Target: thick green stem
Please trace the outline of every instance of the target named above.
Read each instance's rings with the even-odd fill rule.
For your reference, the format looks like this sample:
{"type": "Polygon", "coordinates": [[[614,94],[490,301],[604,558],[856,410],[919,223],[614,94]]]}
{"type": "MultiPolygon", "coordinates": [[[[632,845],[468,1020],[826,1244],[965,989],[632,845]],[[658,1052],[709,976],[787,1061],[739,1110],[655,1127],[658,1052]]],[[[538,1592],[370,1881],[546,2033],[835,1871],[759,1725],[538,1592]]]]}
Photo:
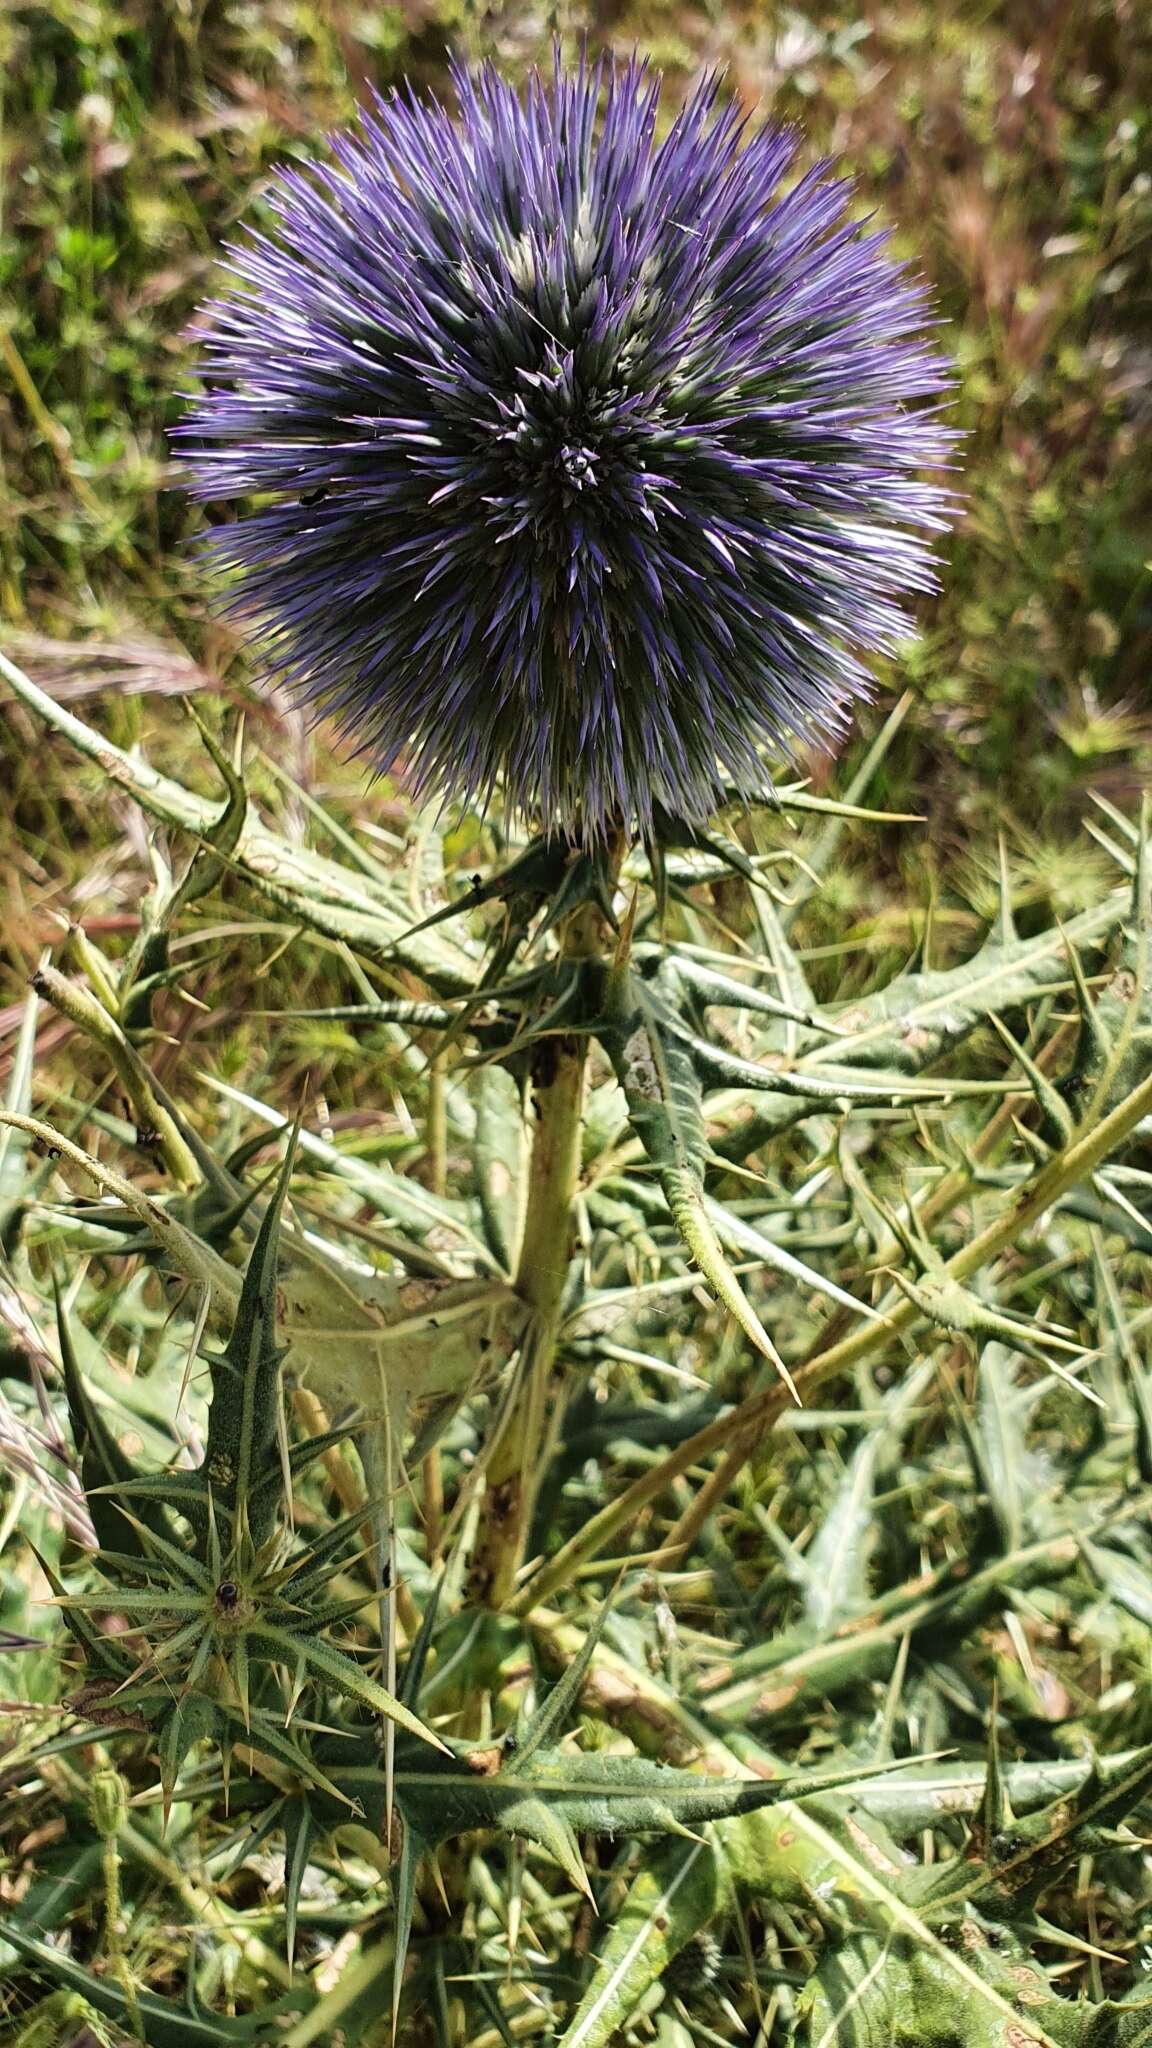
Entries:
{"type": "Polygon", "coordinates": [[[536,1121],[524,1207],[524,1224],[517,1266],[515,1288],[530,1310],[519,1391],[488,1454],[487,1489],[473,1574],[475,1595],[490,1605],[502,1607],[511,1596],[523,1553],[537,1476],[548,1438],[551,1385],[561,1321],[561,1306],[570,1258],[574,1226],[574,1201],[579,1178],[586,1061],[586,1040],[568,1036],[544,1041],[537,1063],[533,1100],[536,1121]]]}
{"type": "MultiPolygon", "coordinates": [[[[533,1073],[534,1130],[514,1286],[530,1313],[518,1386],[485,1457],[487,1488],[473,1568],[472,1590],[477,1599],[499,1609],[511,1600],[524,1554],[538,1479],[559,1426],[562,1393],[554,1373],[562,1322],[562,1303],[575,1230],[575,1200],[581,1168],[581,1138],[588,1050],[588,1038],[575,1034],[544,1037],[538,1042],[533,1073]]],[[[563,929],[562,952],[570,960],[590,959],[603,952],[611,932],[601,908],[590,901],[572,913],[563,929]]],[[[618,872],[625,841],[620,835],[614,853],[614,872],[618,872]]]]}

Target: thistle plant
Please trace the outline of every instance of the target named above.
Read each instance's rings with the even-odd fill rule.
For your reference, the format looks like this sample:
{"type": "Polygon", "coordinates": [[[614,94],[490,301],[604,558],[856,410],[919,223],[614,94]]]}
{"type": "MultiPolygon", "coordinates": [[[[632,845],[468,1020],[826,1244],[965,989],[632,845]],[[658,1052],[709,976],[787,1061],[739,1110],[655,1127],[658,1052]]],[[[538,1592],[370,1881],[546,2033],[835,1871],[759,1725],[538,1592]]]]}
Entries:
{"type": "Polygon", "coordinates": [[[1147,1654],[1152,1399],[1124,1257],[1147,1254],[1152,1061],[1149,825],[1106,813],[1114,885],[1074,919],[1019,935],[1006,856],[996,921],[960,959],[825,971],[804,956],[804,917],[846,834],[916,826],[863,805],[907,706],[902,699],[841,799],[815,797],[779,752],[842,731],[872,655],[894,649],[950,508],[928,300],[826,165],[801,174],[795,137],[740,122],[713,79],[663,126],[656,81],[636,65],[528,85],[457,75],[458,115],[402,97],[379,104],[319,171],[282,173],[205,326],[205,382],[182,441],[196,491],[235,513],[208,540],[268,678],[325,712],[424,806],[391,858],[309,798],[318,846],[284,832],[252,794],[254,754],[201,721],[213,801],[90,729],[0,655],[15,696],[149,815],[159,835],[137,940],[118,958],[80,928],[38,972],[27,1015],[56,1010],[119,1092],[34,1115],[30,1049],[0,1121],[0,1196],[12,1294],[31,1330],[10,1410],[67,1415],[72,1445],[36,1493],[40,1566],[67,1631],[66,1724],[19,1737],[14,1765],[81,1828],[94,1936],[86,1954],[52,1947],[53,1897],[28,1888],[0,1931],[0,1972],[43,1995],[10,2037],[228,2041],[491,2044],[545,2033],[570,2048],[649,2039],[1126,2048],[1148,2032],[1138,1968],[1117,1982],[1152,1771],[1139,1714],[1099,1760],[1095,1664],[1147,1654]],[[337,978],[333,1001],[286,1010],[280,1031],[358,1033],[405,1100],[406,1157],[343,1146],[314,1115],[215,1075],[189,1105],[156,1072],[165,1008],[206,967],[204,905],[226,889],[230,917],[273,918],[337,978]],[[1044,1734],[1030,1756],[1007,1755],[1001,1698],[1013,1687],[1044,1734]],[[155,1887],[190,1941],[176,1962],[146,1908],[155,1887]],[[37,1322],[55,1279],[54,1336],[37,1322]]]}
{"type": "MultiPolygon", "coordinates": [[[[762,1352],[777,1355],[730,1273],[703,1205],[699,1065],[725,1056],[690,1042],[675,968],[656,961],[638,978],[613,903],[622,853],[638,837],[657,870],[671,847],[700,837],[721,802],[766,791],[765,744],[836,734],[864,684],[860,652],[890,649],[907,625],[899,601],[933,582],[926,537],[944,524],[946,494],[921,473],[944,460],[951,439],[928,404],[947,382],[922,290],[848,213],[848,190],[822,165],[782,190],[797,138],[768,124],[751,134],[708,78],[658,141],[659,83],[639,66],[565,74],[558,64],[550,89],[534,77],[522,98],[493,71],[455,75],[460,117],[395,96],[334,144],[332,166],[282,178],[272,200],[276,228],[235,252],[231,293],[207,312],[205,391],[185,431],[196,488],[211,500],[261,498],[211,537],[213,554],[240,573],[234,609],[258,628],[267,672],[334,715],[382,769],[404,754],[414,795],[492,800],[540,832],[509,872],[475,893],[548,903],[561,957],[515,985],[517,1053],[539,1046],[533,1079],[538,1124],[516,1281],[531,1316],[515,1409],[493,1459],[482,1590],[502,1605],[519,1566],[570,1247],[588,1038],[600,1037],[689,1249],[762,1352]]],[[[485,977],[490,1001],[517,953],[513,943],[485,977]]]]}

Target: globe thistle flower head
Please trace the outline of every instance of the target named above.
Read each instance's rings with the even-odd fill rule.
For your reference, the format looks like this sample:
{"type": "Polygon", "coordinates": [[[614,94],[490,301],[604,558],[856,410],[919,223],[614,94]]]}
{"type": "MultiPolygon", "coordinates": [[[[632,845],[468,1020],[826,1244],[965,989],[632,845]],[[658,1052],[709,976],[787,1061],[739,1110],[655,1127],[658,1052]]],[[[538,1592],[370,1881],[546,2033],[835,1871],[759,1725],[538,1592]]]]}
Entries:
{"type": "Polygon", "coordinates": [[[931,537],[949,520],[948,494],[922,474],[946,462],[951,438],[937,417],[948,369],[930,339],[927,297],[875,232],[849,216],[850,188],[824,165],[796,176],[797,137],[770,124],[752,132],[709,77],[658,140],[659,79],[637,64],[533,78],[521,98],[494,70],[454,77],[460,115],[399,95],[377,104],[315,170],[281,172],[269,195],[275,225],[233,253],[230,290],[207,311],[203,390],[183,431],[193,488],[203,499],[255,501],[210,536],[216,559],[239,575],[230,604],[256,627],[268,674],[335,719],[382,770],[403,759],[418,794],[486,801],[500,784],[512,809],[590,841],[623,823],[647,831],[657,809],[700,823],[723,801],[727,784],[749,795],[766,789],[765,750],[842,732],[852,701],[868,693],[866,656],[890,651],[909,629],[902,602],[932,587],[931,537]]]}

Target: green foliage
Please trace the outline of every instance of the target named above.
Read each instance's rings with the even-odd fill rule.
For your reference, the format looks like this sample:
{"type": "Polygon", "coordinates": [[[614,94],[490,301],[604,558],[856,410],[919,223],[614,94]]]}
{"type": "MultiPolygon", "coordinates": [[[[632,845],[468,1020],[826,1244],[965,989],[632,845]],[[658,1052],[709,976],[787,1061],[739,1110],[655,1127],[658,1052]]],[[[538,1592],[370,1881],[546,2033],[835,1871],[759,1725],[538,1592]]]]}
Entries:
{"type": "Polygon", "coordinates": [[[1150,2038],[1148,1833],[1152,1458],[1152,1040],[1145,782],[1149,499],[1141,433],[1152,45],[1140,7],[782,9],[744,1],[561,8],[560,29],[642,46],[687,76],[705,54],[838,150],[939,288],[960,365],[967,516],[895,709],[829,786],[785,785],[779,810],[692,834],[670,820],[614,874],[467,817],[443,833],[255,712],[235,649],[211,629],[164,438],[189,375],[189,321],[223,241],[274,161],[306,156],[372,83],[442,84],[448,44],[522,65],[550,26],[522,6],[60,5],[2,17],[0,584],[5,620],[6,959],[0,1155],[0,2039],[34,2048],[233,2041],[501,2048],[508,2040],[774,2048],[1125,2048],[1150,2038]],[[572,1242],[558,1241],[557,1369],[534,1393],[521,1246],[537,1105],[555,1055],[588,1059],[572,1242]],[[484,1608],[483,1545],[509,1542],[486,1471],[510,1438],[524,1536],[501,1612],[484,1608]]]}
{"type": "MultiPolygon", "coordinates": [[[[102,2026],[159,2043],[200,2023],[228,2038],[377,2040],[382,2016],[406,2039],[458,1997],[468,2040],[517,2024],[532,1979],[566,2048],[593,2048],[653,2023],[728,2039],[757,2010],[783,2041],[1121,2043],[1141,2038],[1141,1968],[1123,1956],[1151,1768],[1136,1668],[1152,1619],[1140,1265],[1150,1228],[1147,827],[1116,821],[1116,886],[1065,929],[1017,937],[1009,898],[966,966],[913,968],[851,1002],[821,1002],[773,890],[774,847],[757,837],[732,870],[723,845],[628,853],[618,879],[555,848],[511,849],[488,882],[455,888],[426,832],[420,859],[443,899],[432,916],[400,867],[375,876],[288,844],[247,795],[217,807],[101,739],[6,665],[20,698],[199,851],[161,918],[169,946],[221,875],[215,820],[230,815],[229,871],[356,963],[360,1003],[326,1006],[384,1027],[441,1075],[424,1111],[448,1129],[441,1188],[313,1130],[306,1104],[278,1166],[252,1166],[288,1120],[259,1098],[218,1080],[221,1131],[198,1130],[125,1027],[141,955],[89,955],[86,984],[44,967],[38,992],[116,1073],[137,1114],[164,1115],[168,1172],[149,1186],[105,1160],[122,1129],[93,1099],[62,1130],[31,1114],[25,1065],[2,1124],[24,1167],[8,1243],[29,1319],[55,1283],[57,1337],[36,1368],[46,1414],[65,1408],[95,1551],[62,1550],[48,1491],[28,1528],[72,1643],[63,1693],[75,1733],[30,1723],[16,1765],[93,1845],[89,1938],[52,1985],[44,1934],[67,1908],[33,1885],[9,1922],[15,2024],[52,2029],[91,2008],[102,2026]],[[547,1426],[525,1446],[533,1521],[523,1571],[503,1614],[479,1606],[469,1563],[500,1532],[482,1470],[523,1393],[522,1162],[556,1038],[588,1060],[575,1259],[566,1271],[547,1426]],[[152,1887],[199,1932],[201,1960],[158,1975],[146,1935],[152,1887]],[[703,1337],[714,1359],[708,1399],[684,1411],[640,1394],[703,1337]],[[697,1984],[676,1959],[719,1937],[718,1966],[697,1984]],[[269,1857],[279,1872],[271,1908],[249,1903],[269,1857]],[[148,1374],[126,1381],[119,1363],[132,1329],[148,1374]],[[590,1623],[580,1588],[620,1585],[590,1623]],[[712,944],[719,903],[746,936],[712,944]],[[100,1744],[95,1781],[77,1755],[100,1744]]],[[[841,813],[785,790],[782,816],[825,834],[841,813]]]]}

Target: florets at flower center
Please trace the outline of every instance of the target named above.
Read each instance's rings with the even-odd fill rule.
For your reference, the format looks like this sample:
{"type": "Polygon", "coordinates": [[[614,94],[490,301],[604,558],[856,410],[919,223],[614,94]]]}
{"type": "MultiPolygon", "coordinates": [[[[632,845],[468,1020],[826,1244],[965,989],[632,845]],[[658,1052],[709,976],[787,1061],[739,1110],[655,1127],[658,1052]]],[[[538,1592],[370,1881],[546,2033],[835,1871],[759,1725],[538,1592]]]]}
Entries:
{"type": "Polygon", "coordinates": [[[556,455],[556,465],[564,484],[572,493],[581,493],[595,485],[598,456],[590,447],[577,444],[564,443],[556,455]]]}
{"type": "Polygon", "coordinates": [[[590,559],[598,560],[597,576],[607,567],[614,531],[626,532],[642,466],[637,420],[619,416],[619,398],[590,396],[558,405],[554,382],[544,373],[540,388],[500,406],[501,423],[492,442],[483,440],[458,465],[463,494],[471,498],[488,529],[535,549],[536,572],[546,582],[560,581],[574,590],[590,559]]]}

